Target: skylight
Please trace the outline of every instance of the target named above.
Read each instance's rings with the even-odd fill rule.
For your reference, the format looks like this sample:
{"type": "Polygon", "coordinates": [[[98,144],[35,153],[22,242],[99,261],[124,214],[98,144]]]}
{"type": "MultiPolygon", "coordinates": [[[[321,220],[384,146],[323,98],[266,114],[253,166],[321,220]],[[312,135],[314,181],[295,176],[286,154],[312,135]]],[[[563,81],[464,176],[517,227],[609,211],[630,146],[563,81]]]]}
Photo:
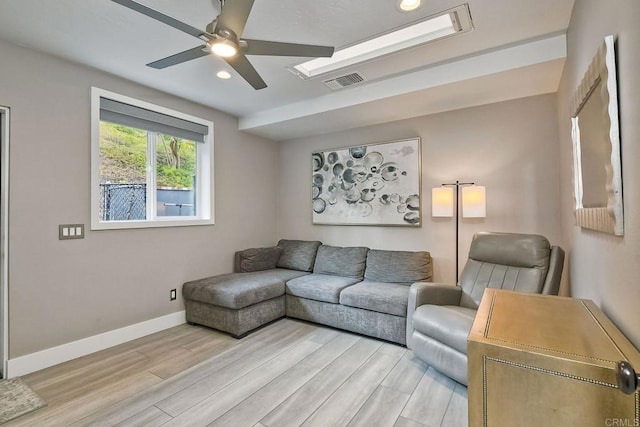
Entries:
{"type": "Polygon", "coordinates": [[[405,49],[413,47],[451,35],[468,31],[473,29],[468,6],[465,4],[431,17],[425,20],[391,32],[335,51],[331,58],[318,58],[293,66],[294,72],[304,78],[311,78],[405,49]]]}

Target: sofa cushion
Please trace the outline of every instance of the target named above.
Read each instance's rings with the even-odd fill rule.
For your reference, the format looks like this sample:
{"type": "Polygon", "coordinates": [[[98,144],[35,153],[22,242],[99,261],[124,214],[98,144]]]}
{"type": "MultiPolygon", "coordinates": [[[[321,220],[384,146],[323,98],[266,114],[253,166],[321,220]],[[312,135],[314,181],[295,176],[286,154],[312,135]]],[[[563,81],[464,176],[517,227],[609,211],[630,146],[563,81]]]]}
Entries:
{"type": "Polygon", "coordinates": [[[408,299],[410,287],[401,284],[378,282],[366,280],[349,287],[342,291],[340,295],[340,304],[344,305],[383,313],[406,317],[408,299]]]}
{"type": "Polygon", "coordinates": [[[321,274],[336,275],[356,278],[362,280],[364,273],[368,249],[365,247],[339,247],[322,245],[318,248],[313,273],[321,274]]]}
{"type": "Polygon", "coordinates": [[[424,281],[431,281],[432,277],[432,261],[429,252],[422,251],[416,252],[404,251],[370,250],[368,253],[366,262],[365,279],[378,282],[399,283],[410,285],[415,282],[424,281]]]}
{"type": "Polygon", "coordinates": [[[247,273],[232,273],[214,276],[185,283],[182,289],[184,299],[197,301],[227,308],[238,309],[283,295],[285,290],[284,282],[307,273],[291,270],[274,269],[247,273]]]}
{"type": "Polygon", "coordinates": [[[415,331],[432,338],[437,341],[445,344],[467,355],[467,339],[475,318],[476,310],[458,306],[446,306],[430,305],[428,304],[418,307],[414,313],[412,320],[415,331]]]}
{"type": "Polygon", "coordinates": [[[285,289],[287,294],[302,298],[306,298],[336,304],[340,303],[340,292],[352,285],[361,281],[352,277],[335,276],[327,274],[318,274],[314,273],[287,281],[285,289]]]}
{"type": "Polygon", "coordinates": [[[290,280],[286,283],[286,293],[289,295],[326,302],[337,304],[339,303],[341,291],[358,282],[359,279],[340,276],[320,274],[312,274],[300,277],[290,280]]]}
{"type": "Polygon", "coordinates": [[[314,263],[318,247],[322,244],[318,241],[287,240],[283,239],[278,242],[278,246],[282,248],[282,251],[276,267],[289,269],[309,272],[313,271],[314,263]]]}
{"type": "Polygon", "coordinates": [[[259,248],[252,248],[241,251],[239,264],[240,272],[250,272],[266,270],[275,268],[282,252],[282,248],[277,246],[273,247],[259,248]]]}

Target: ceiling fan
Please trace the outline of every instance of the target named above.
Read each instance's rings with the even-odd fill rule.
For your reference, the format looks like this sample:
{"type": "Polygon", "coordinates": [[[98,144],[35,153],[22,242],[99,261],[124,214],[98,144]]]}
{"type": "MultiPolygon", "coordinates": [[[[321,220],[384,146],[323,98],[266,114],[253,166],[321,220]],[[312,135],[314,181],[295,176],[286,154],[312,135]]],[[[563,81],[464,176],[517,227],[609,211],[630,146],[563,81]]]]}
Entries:
{"type": "Polygon", "coordinates": [[[177,29],[202,40],[205,44],[147,64],[151,68],[161,69],[211,54],[221,57],[256,90],[265,88],[267,86],[245,55],[293,56],[306,57],[332,57],[335,47],[288,43],[259,40],[240,39],[253,4],[255,0],[220,0],[221,6],[221,11],[218,17],[208,24],[205,32],[162,13],[131,0],[112,0],[112,1],[177,29]]]}

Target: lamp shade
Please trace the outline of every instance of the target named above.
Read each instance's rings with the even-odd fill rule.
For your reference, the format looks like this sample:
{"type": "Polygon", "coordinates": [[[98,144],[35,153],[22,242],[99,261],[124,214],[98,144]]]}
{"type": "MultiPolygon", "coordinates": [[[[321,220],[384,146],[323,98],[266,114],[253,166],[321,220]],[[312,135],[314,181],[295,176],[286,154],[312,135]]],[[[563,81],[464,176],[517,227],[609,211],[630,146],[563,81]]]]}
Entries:
{"type": "Polygon", "coordinates": [[[486,194],[484,186],[471,185],[469,186],[462,187],[462,216],[465,218],[482,218],[486,217],[486,194]]]}
{"type": "Polygon", "coordinates": [[[454,208],[454,193],[452,187],[437,187],[432,189],[432,217],[452,217],[454,208]]]}

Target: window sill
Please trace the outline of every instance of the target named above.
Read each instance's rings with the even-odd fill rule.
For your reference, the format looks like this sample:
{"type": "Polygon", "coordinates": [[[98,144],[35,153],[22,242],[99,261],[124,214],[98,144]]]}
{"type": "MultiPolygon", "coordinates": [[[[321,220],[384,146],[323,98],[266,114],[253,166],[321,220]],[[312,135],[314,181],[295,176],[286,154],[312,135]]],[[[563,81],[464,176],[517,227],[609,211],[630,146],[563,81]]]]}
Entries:
{"type": "Polygon", "coordinates": [[[197,226],[206,225],[214,225],[215,223],[213,219],[194,219],[186,220],[164,219],[159,219],[152,221],[96,221],[91,224],[91,230],[94,231],[106,230],[127,229],[155,228],[168,227],[197,226]]]}

